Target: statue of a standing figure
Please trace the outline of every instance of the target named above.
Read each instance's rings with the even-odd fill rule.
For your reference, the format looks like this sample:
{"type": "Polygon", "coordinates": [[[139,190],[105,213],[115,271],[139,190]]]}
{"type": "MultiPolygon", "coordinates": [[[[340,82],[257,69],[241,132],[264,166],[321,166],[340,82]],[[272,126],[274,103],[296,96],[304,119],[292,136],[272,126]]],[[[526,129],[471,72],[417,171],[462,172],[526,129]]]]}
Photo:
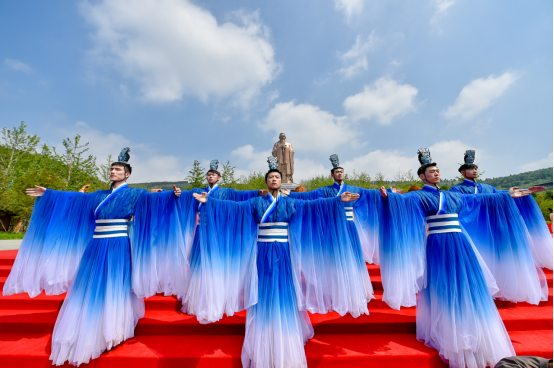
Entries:
{"type": "Polygon", "coordinates": [[[279,169],[283,177],[282,180],[283,183],[293,183],[294,163],[294,150],[291,143],[286,141],[286,137],[285,133],[280,133],[279,137],[279,141],[275,143],[272,152],[272,156],[277,157],[279,169]]]}

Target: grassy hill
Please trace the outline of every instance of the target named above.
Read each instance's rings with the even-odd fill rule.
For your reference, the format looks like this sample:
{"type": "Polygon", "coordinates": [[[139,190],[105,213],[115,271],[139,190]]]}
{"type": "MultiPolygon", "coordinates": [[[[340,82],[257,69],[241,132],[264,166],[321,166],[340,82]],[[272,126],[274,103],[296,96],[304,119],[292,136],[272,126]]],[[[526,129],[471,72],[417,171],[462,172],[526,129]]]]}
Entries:
{"type": "Polygon", "coordinates": [[[553,167],[532,171],[502,177],[487,179],[482,180],[482,182],[493,186],[498,189],[507,189],[514,186],[522,188],[529,187],[538,184],[553,181],[553,167]]]}

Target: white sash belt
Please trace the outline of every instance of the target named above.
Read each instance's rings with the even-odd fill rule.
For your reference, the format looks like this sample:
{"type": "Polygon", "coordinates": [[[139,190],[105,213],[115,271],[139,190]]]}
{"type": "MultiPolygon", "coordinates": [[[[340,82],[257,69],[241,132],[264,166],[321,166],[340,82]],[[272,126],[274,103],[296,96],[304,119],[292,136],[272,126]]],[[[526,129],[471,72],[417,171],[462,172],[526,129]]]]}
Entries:
{"type": "Polygon", "coordinates": [[[288,242],[288,223],[282,222],[275,222],[273,223],[261,223],[259,226],[258,237],[257,242],[288,242]]]}
{"type": "Polygon", "coordinates": [[[346,215],[347,220],[350,221],[354,221],[354,212],[353,207],[345,207],[346,215]]]}
{"type": "Polygon", "coordinates": [[[426,216],[427,223],[429,227],[429,234],[449,233],[454,232],[462,232],[460,224],[458,220],[458,214],[441,214],[443,215],[426,216]]]}
{"type": "Polygon", "coordinates": [[[96,220],[96,226],[94,232],[93,238],[100,238],[123,237],[128,237],[128,229],[129,219],[108,219],[106,220],[96,220]]]}

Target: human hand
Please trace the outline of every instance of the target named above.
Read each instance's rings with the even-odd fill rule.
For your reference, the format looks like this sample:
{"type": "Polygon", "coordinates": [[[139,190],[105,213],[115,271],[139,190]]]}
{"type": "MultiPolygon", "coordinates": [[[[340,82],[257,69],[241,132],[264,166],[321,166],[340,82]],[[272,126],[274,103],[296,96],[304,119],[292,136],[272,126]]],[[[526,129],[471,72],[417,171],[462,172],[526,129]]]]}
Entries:
{"type": "Polygon", "coordinates": [[[157,189],[151,189],[150,192],[153,193],[158,193],[163,191],[163,189],[159,189],[155,188],[157,189]]]}
{"type": "Polygon", "coordinates": [[[262,189],[260,190],[259,190],[258,194],[261,196],[267,196],[269,192],[267,191],[269,190],[262,189]]]}
{"type": "Polygon", "coordinates": [[[546,190],[546,187],[542,186],[535,186],[528,188],[528,189],[530,193],[533,193],[542,192],[546,190]]]}
{"type": "Polygon", "coordinates": [[[290,192],[290,190],[286,189],[281,189],[281,195],[287,197],[285,196],[289,196],[290,192]]]}
{"type": "Polygon", "coordinates": [[[518,198],[526,196],[532,193],[528,190],[526,189],[520,189],[517,187],[511,187],[508,192],[512,198],[518,198]]]}
{"type": "Polygon", "coordinates": [[[176,187],[177,186],[173,185],[173,189],[175,197],[179,197],[181,194],[181,189],[176,187]]]}
{"type": "Polygon", "coordinates": [[[26,194],[27,195],[33,197],[40,197],[45,193],[46,189],[46,188],[38,186],[35,185],[35,188],[29,188],[25,190],[26,194]]]}
{"type": "Polygon", "coordinates": [[[381,186],[379,190],[383,198],[389,197],[388,196],[388,195],[385,187],[383,186],[381,186]]]}
{"type": "Polygon", "coordinates": [[[203,203],[207,203],[208,199],[207,193],[205,192],[204,192],[201,194],[193,193],[193,197],[199,201],[199,202],[203,203]]]}
{"type": "Polygon", "coordinates": [[[399,188],[395,188],[394,186],[391,186],[391,189],[393,193],[402,193],[403,191],[403,190],[399,188]]]}
{"type": "Polygon", "coordinates": [[[341,196],[341,197],[342,202],[349,202],[357,200],[360,196],[360,195],[356,193],[344,192],[341,196]]]}

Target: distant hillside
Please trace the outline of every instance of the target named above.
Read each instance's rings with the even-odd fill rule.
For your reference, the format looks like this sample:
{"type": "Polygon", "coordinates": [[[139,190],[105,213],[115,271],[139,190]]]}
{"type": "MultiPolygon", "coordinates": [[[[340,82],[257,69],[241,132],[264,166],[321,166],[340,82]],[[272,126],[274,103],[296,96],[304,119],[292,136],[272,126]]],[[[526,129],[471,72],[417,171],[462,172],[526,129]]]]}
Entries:
{"type": "MultiPolygon", "coordinates": [[[[552,167],[503,177],[491,178],[482,180],[481,181],[498,189],[507,189],[514,186],[523,188],[542,183],[552,181],[554,172],[552,167]]],[[[177,181],[173,182],[165,181],[163,182],[154,182],[130,184],[131,187],[141,188],[146,189],[159,188],[168,190],[172,188],[173,183],[184,190],[190,187],[189,181],[177,181]]],[[[444,180],[440,183],[449,187],[459,182],[460,181],[453,179],[455,180],[444,180]]],[[[386,182],[392,185],[396,185],[396,182],[386,182]]],[[[241,190],[240,185],[238,185],[236,189],[241,190]]],[[[312,189],[316,189],[319,185],[315,185],[312,189]]],[[[329,185],[327,182],[322,185],[329,185]]]]}
{"type": "Polygon", "coordinates": [[[148,190],[156,188],[158,188],[166,190],[170,190],[173,188],[173,184],[182,189],[188,189],[190,186],[187,181],[175,181],[173,182],[166,181],[162,182],[157,182],[141,183],[129,184],[130,187],[136,188],[140,188],[148,190]]]}
{"type": "Polygon", "coordinates": [[[523,188],[532,186],[538,184],[551,181],[553,180],[553,167],[533,171],[502,177],[487,179],[482,180],[482,182],[493,186],[498,189],[507,189],[514,186],[523,188]]]}

